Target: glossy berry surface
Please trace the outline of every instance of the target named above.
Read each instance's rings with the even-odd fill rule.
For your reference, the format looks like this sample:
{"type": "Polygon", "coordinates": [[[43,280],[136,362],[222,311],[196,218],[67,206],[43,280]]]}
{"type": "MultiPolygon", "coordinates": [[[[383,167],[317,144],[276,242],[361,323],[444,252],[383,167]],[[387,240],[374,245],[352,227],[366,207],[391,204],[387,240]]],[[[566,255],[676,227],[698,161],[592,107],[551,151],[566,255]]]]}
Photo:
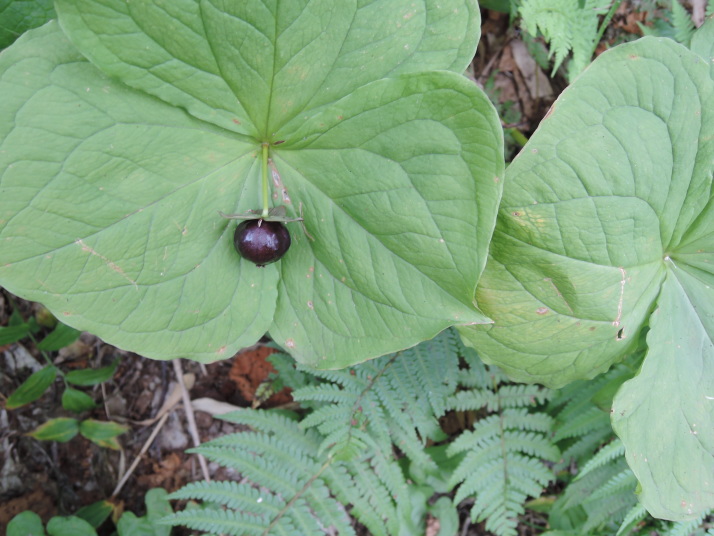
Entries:
{"type": "Polygon", "coordinates": [[[280,222],[272,222],[259,219],[245,220],[237,226],[234,236],[234,244],[236,249],[241,256],[261,267],[277,261],[282,258],[289,248],[291,243],[290,235],[286,227],[280,222]]]}

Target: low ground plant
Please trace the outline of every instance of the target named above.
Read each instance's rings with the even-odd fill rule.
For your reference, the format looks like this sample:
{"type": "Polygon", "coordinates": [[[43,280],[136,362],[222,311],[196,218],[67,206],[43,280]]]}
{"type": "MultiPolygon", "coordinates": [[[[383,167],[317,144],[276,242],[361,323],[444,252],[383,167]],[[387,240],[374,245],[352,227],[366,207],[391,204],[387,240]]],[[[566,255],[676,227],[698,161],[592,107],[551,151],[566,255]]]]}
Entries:
{"type": "Polygon", "coordinates": [[[549,515],[550,534],[626,533],[647,516],[678,523],[662,531],[697,530],[714,503],[714,364],[714,20],[679,40],[649,36],[612,48],[590,63],[600,16],[612,14],[613,4],[585,2],[587,30],[537,16],[538,2],[524,2],[519,10],[529,32],[547,37],[557,65],[572,48],[571,83],[506,170],[500,117],[485,93],[463,75],[479,41],[480,13],[475,0],[332,2],[56,0],[57,19],[24,34],[0,56],[0,284],[21,297],[42,302],[69,327],[93,332],[112,344],[157,359],[185,357],[206,363],[231,356],[267,333],[291,358],[281,366],[303,408],[295,414],[246,410],[228,417],[253,431],[216,439],[196,450],[244,475],[242,483],[192,484],[172,497],[202,499],[205,506],[177,513],[167,521],[219,534],[353,534],[352,516],[375,534],[415,534],[431,515],[451,535],[457,504],[467,500],[472,518],[497,535],[512,535],[530,497],[549,515]],[[441,420],[452,414],[467,420],[462,430],[445,436],[441,420]],[[541,491],[560,478],[568,487],[552,505],[541,491]]]}

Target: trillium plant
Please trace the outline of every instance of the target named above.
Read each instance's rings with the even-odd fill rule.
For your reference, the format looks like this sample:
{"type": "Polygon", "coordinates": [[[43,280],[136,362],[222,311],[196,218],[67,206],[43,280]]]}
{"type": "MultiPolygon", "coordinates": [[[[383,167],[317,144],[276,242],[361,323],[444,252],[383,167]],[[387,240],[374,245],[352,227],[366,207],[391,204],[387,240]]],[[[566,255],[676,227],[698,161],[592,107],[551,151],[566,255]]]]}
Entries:
{"type": "Polygon", "coordinates": [[[603,53],[557,100],[548,116],[506,173],[500,119],[485,94],[463,74],[479,40],[480,14],[475,0],[385,0],[333,2],[326,0],[56,0],[58,20],[25,34],[0,55],[0,284],[23,298],[42,302],[66,324],[96,334],[112,344],[157,359],[184,357],[206,362],[228,357],[267,333],[300,363],[319,368],[340,368],[413,346],[453,325],[486,362],[498,365],[516,380],[556,386],[597,375],[636,350],[646,351],[641,370],[618,389],[612,410],[613,427],[626,446],[628,461],[641,484],[641,501],[654,516],[677,520],[693,518],[714,506],[714,86],[714,21],[697,30],[690,49],[666,39],[644,38],[603,53]]]}

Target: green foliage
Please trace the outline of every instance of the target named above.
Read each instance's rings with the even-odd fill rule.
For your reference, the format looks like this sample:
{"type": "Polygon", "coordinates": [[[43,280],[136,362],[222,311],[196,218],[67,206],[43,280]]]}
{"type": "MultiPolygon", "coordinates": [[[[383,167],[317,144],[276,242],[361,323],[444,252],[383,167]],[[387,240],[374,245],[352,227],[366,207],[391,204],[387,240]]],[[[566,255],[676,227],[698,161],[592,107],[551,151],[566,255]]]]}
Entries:
{"type": "Polygon", "coordinates": [[[531,410],[538,404],[542,404],[552,393],[541,387],[509,384],[503,374],[495,368],[486,367],[473,354],[466,357],[468,368],[459,372],[459,383],[470,388],[451,396],[448,403],[453,410],[480,412],[480,418],[474,423],[473,430],[463,433],[448,446],[447,453],[451,456],[464,455],[463,459],[451,476],[450,485],[459,487],[455,497],[455,503],[476,496],[471,511],[471,519],[479,521],[486,520],[486,529],[499,536],[517,536],[518,516],[524,512],[524,503],[528,497],[538,497],[554,476],[544,461],[556,462],[561,454],[549,438],[554,420],[545,413],[531,410]]]}
{"type": "Polygon", "coordinates": [[[55,17],[54,4],[53,0],[0,0],[0,50],[8,46],[24,32],[30,29],[40,26],[55,17]]]}
{"type": "MultiPolygon", "coordinates": [[[[255,430],[205,447],[208,456],[238,469],[270,496],[260,524],[247,529],[262,533],[273,525],[309,534],[346,522],[318,509],[331,497],[378,534],[421,531],[429,496],[457,486],[456,500],[473,499],[472,514],[500,534],[510,534],[527,495],[536,495],[549,479],[542,461],[552,459],[561,474],[579,471],[551,513],[565,531],[627,532],[644,514],[631,492],[638,481],[641,504],[658,517],[696,524],[714,504],[714,418],[708,404],[714,391],[714,225],[713,170],[714,141],[713,20],[693,33],[682,5],[672,3],[672,35],[693,48],[650,37],[604,52],[562,95],[503,179],[502,141],[494,107],[460,74],[473,53],[479,17],[474,2],[382,0],[332,9],[325,3],[177,1],[173,9],[119,0],[60,0],[60,21],[30,32],[0,56],[0,191],[0,281],[28,297],[45,300],[69,322],[154,357],[218,358],[268,332],[300,361],[325,369],[338,368],[416,344],[453,324],[488,363],[501,366],[512,378],[556,387],[598,375],[633,352],[644,353],[641,367],[618,371],[544,409],[525,404],[547,398],[543,389],[513,385],[460,350],[439,366],[406,352],[342,372],[292,371],[309,415],[285,436],[270,418],[251,411],[235,418],[254,421],[255,430]],[[304,230],[284,260],[261,270],[242,261],[231,251],[231,223],[217,219],[216,212],[242,212],[268,202],[268,174],[276,197],[294,218],[305,208],[304,230]],[[437,419],[449,406],[476,422],[442,451],[426,445],[441,435],[437,419]],[[607,430],[601,409],[610,409],[617,441],[607,430]],[[492,241],[501,184],[506,184],[492,241]],[[569,459],[553,460],[557,445],[569,459]],[[405,469],[419,484],[406,486],[405,469]],[[414,391],[443,395],[413,397],[414,391]],[[556,418],[555,440],[547,439],[556,418]]],[[[572,51],[571,78],[589,62],[604,3],[526,0],[517,5],[526,29],[549,40],[557,68],[572,51]]],[[[234,510],[201,509],[222,523],[255,521],[244,499],[234,510]]],[[[81,428],[73,419],[48,424],[42,432],[64,439],[81,428]]],[[[34,379],[13,404],[33,399],[50,374],[34,379]]],[[[16,323],[0,334],[7,341],[33,329],[16,323]]],[[[82,408],[82,401],[70,392],[67,404],[82,408]]],[[[204,529],[213,521],[192,517],[204,529]]],[[[665,530],[690,531],[686,523],[665,530]]]]}
{"type": "MultiPolygon", "coordinates": [[[[448,332],[438,338],[401,353],[341,371],[310,371],[319,383],[302,387],[294,392],[295,397],[314,410],[300,423],[293,417],[270,411],[244,411],[221,417],[233,422],[250,426],[252,430],[217,439],[195,449],[210,459],[240,472],[246,480],[239,483],[194,483],[173,494],[173,498],[194,498],[225,506],[228,510],[210,508],[186,510],[171,517],[172,521],[200,530],[233,534],[320,534],[331,527],[341,534],[354,534],[345,505],[351,505],[349,512],[375,535],[415,534],[422,530],[431,492],[409,485],[393,451],[393,444],[418,463],[419,468],[437,470],[436,464],[424,450],[426,438],[440,434],[437,417],[446,411],[445,396],[454,390],[460,345],[456,333],[448,332]]],[[[433,512],[447,519],[454,510],[441,501],[433,512]]],[[[294,376],[302,384],[306,383],[303,376],[294,376]]],[[[280,367],[285,360],[273,360],[280,367]]]]}
{"type": "Polygon", "coordinates": [[[25,322],[17,310],[14,309],[8,321],[8,326],[0,327],[0,346],[10,344],[18,341],[26,337],[39,331],[39,327],[35,319],[33,318],[25,322]]]}
{"type": "MultiPolygon", "coordinates": [[[[444,527],[458,526],[455,504],[450,499],[432,500],[436,493],[448,493],[458,485],[455,502],[474,498],[477,505],[489,502],[494,506],[473,514],[485,519],[497,535],[510,535],[528,496],[537,496],[553,475],[540,459],[557,460],[559,450],[546,438],[553,421],[548,415],[534,410],[543,405],[550,392],[540,387],[508,384],[497,368],[484,366],[472,350],[465,348],[454,331],[446,331],[435,339],[408,350],[340,371],[317,371],[302,367],[291,377],[299,383],[293,395],[309,410],[304,419],[274,411],[243,411],[220,417],[250,427],[250,431],[218,438],[194,450],[242,475],[241,482],[192,483],[171,496],[178,499],[202,499],[209,506],[182,511],[171,517],[171,522],[214,533],[239,534],[324,534],[336,529],[341,534],[353,534],[349,516],[361,521],[373,535],[403,535],[423,533],[426,512],[441,519],[444,527]],[[450,410],[482,413],[472,429],[444,448],[429,446],[431,440],[446,439],[438,419],[450,410]],[[470,474],[480,459],[496,472],[481,480],[470,474]]],[[[282,368],[287,361],[278,358],[272,361],[282,368]]]]}
{"type": "Polygon", "coordinates": [[[48,365],[33,373],[9,396],[6,405],[7,409],[15,409],[21,407],[38,399],[55,380],[57,373],[57,368],[53,366],[48,365]]]}
{"type": "Polygon", "coordinates": [[[605,403],[598,405],[593,401],[606,392],[611,384],[631,375],[630,368],[619,365],[590,381],[576,381],[556,392],[548,407],[548,413],[554,417],[555,422],[553,439],[562,450],[561,461],[554,466],[557,472],[566,470],[573,465],[581,467],[589,461],[600,446],[611,440],[613,435],[610,420],[611,394],[605,403]]]}
{"type": "Polygon", "coordinates": [[[549,521],[553,536],[559,532],[573,536],[583,534],[608,536],[628,534],[636,528],[641,532],[649,529],[661,534],[703,534],[702,523],[706,513],[691,522],[665,523],[653,519],[638,501],[635,492],[637,481],[625,459],[625,448],[622,442],[613,435],[609,415],[613,395],[621,383],[632,377],[642,358],[642,354],[634,354],[625,362],[593,380],[575,382],[558,391],[549,404],[548,413],[556,419],[553,439],[562,450],[562,459],[555,467],[559,480],[565,487],[549,511],[549,521]]]}
{"type": "Polygon", "coordinates": [[[556,72],[568,55],[572,52],[572,58],[568,66],[568,77],[572,80],[589,64],[597,44],[599,16],[605,14],[611,4],[611,0],[521,0],[518,13],[522,19],[522,27],[533,36],[541,34],[550,46],[550,56],[554,58],[553,73],[556,72]]]}
{"type": "Polygon", "coordinates": [[[483,92],[462,75],[480,38],[480,14],[476,0],[382,0],[358,2],[252,0],[237,2],[178,0],[168,8],[157,2],[113,0],[56,0],[58,21],[27,33],[0,56],[0,190],[0,284],[24,298],[42,302],[70,325],[97,334],[105,341],[152,358],[188,357],[206,362],[228,357],[268,333],[299,361],[320,368],[339,368],[412,346],[453,325],[490,321],[473,304],[473,292],[485,262],[504,180],[503,143],[498,115],[483,92]],[[294,223],[291,250],[277,263],[259,268],[236,253],[233,243],[234,222],[219,215],[244,213],[262,206],[283,206],[289,218],[303,217],[306,234],[294,223]]]}
{"type": "MultiPolygon", "coordinates": [[[[54,383],[58,375],[62,380],[64,385],[61,402],[63,408],[76,413],[81,413],[95,408],[96,404],[93,397],[71,386],[91,386],[110,380],[116,371],[119,361],[115,360],[111,365],[95,369],[74,370],[66,373],[56,366],[48,364],[31,374],[7,399],[5,409],[16,410],[39,399],[54,383]]],[[[38,440],[65,442],[69,441],[79,434],[100,446],[117,450],[121,449],[116,437],[127,431],[128,427],[112,422],[104,422],[91,419],[80,420],[67,417],[58,417],[46,421],[26,434],[38,440]]],[[[48,363],[51,362],[46,352],[55,351],[75,341],[81,333],[57,321],[54,330],[36,345],[48,363]]],[[[39,331],[38,323],[30,321],[19,323],[14,311],[11,321],[15,327],[22,326],[22,338],[32,334],[31,324],[36,327],[35,332],[39,331]]]]}
{"type": "Polygon", "coordinates": [[[684,45],[689,46],[695,31],[695,27],[693,22],[691,16],[678,0],[672,0],[670,1],[658,2],[662,16],[650,22],[652,26],[638,23],[643,35],[671,38],[684,45]]]}
{"type": "Polygon", "coordinates": [[[636,480],[624,458],[624,447],[619,440],[614,440],[595,454],[581,470],[559,499],[561,508],[566,511],[575,508],[582,508],[588,518],[581,528],[587,533],[608,529],[614,533],[637,502],[635,494],[636,480]]]}
{"type": "Polygon", "coordinates": [[[447,331],[435,339],[403,352],[339,371],[312,372],[324,382],[299,389],[292,394],[296,401],[308,402],[315,410],[300,423],[305,427],[316,427],[324,437],[320,451],[329,448],[353,450],[370,439],[384,452],[390,451],[390,442],[400,449],[414,462],[427,467],[434,464],[423,450],[427,440],[443,439],[438,420],[447,410],[445,399],[455,389],[458,364],[463,348],[457,334],[452,331],[447,331]]]}
{"type": "MultiPolygon", "coordinates": [[[[97,536],[97,529],[102,525],[112,512],[115,506],[106,501],[100,501],[79,510],[74,516],[55,516],[50,519],[45,530],[39,516],[28,510],[17,515],[10,521],[7,527],[7,536],[97,536]]],[[[172,512],[167,493],[164,489],[150,489],[146,494],[145,498],[147,513],[143,516],[139,517],[128,511],[121,513],[116,528],[116,536],[169,536],[170,528],[160,524],[159,519],[172,512]]]]}
{"type": "Polygon", "coordinates": [[[315,430],[303,430],[294,418],[269,411],[246,410],[220,417],[228,421],[251,426],[251,431],[225,436],[194,449],[209,459],[240,472],[243,478],[240,482],[200,482],[190,484],[170,496],[175,499],[198,499],[220,506],[181,511],[168,518],[169,522],[208,532],[241,535],[293,534],[297,535],[320,534],[331,527],[344,535],[355,534],[343,504],[353,504],[352,514],[362,521],[375,535],[397,534],[402,517],[392,496],[405,496],[408,488],[395,461],[387,457],[377,449],[366,449],[359,458],[349,462],[340,462],[318,454],[322,438],[315,430]],[[332,498],[330,490],[337,496],[332,498]]]}
{"type": "MultiPolygon", "coordinates": [[[[714,505],[714,416],[706,402],[714,389],[714,308],[714,248],[712,191],[714,144],[714,81],[707,61],[695,53],[671,40],[646,37],[602,53],[559,98],[552,111],[508,169],[505,190],[488,262],[475,296],[483,312],[495,320],[494,326],[458,327],[467,342],[477,348],[484,361],[501,366],[513,379],[543,382],[556,388],[578,379],[594,377],[639,348],[643,331],[648,326],[643,364],[635,376],[620,387],[613,404],[613,427],[626,446],[627,459],[643,489],[639,499],[654,516],[674,520],[692,520],[714,505]],[[653,71],[658,73],[658,84],[652,84],[653,71]],[[702,470],[688,471],[693,464],[702,470]]],[[[697,32],[710,32],[711,20],[697,32]]]]}

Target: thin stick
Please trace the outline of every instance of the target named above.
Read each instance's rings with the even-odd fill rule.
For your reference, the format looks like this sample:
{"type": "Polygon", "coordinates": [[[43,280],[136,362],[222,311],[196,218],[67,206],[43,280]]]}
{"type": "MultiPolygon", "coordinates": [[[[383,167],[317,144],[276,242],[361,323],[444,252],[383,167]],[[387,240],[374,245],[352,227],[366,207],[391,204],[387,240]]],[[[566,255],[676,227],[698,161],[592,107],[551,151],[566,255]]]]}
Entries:
{"type": "Polygon", "coordinates": [[[168,417],[170,412],[166,412],[156,425],[150,436],[144,444],[141,450],[137,455],[128,470],[124,474],[112,493],[112,497],[114,497],[119,493],[123,486],[136,468],[141,458],[149,448],[168,417]]]}
{"type": "MultiPolygon", "coordinates": [[[[200,446],[200,439],[195,421],[194,413],[188,391],[185,386],[183,379],[183,374],[180,361],[179,359],[172,359],[176,378],[182,390],[182,394],[183,404],[186,415],[189,430],[195,447],[200,446]]],[[[211,480],[206,460],[202,455],[198,454],[198,458],[203,474],[205,480],[210,482],[211,480]]]]}

